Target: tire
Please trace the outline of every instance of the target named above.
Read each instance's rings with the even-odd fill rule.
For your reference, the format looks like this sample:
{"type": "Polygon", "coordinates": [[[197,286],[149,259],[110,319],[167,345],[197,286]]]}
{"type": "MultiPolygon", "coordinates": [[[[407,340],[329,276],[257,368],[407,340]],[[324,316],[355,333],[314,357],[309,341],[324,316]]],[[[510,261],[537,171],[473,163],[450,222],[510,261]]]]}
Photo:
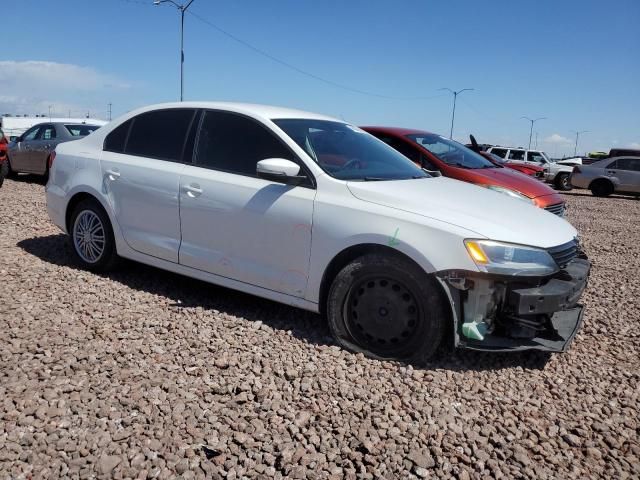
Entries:
{"type": "Polygon", "coordinates": [[[1,162],[0,163],[0,187],[2,186],[5,178],[7,177],[9,169],[8,166],[8,161],[6,158],[1,162]]]}
{"type": "Polygon", "coordinates": [[[593,195],[597,197],[606,197],[612,194],[614,190],[612,183],[606,180],[596,180],[589,187],[593,195]]]}
{"type": "Polygon", "coordinates": [[[72,250],[75,258],[85,269],[96,272],[108,272],[117,266],[119,259],[116,251],[113,230],[108,216],[100,204],[94,199],[85,199],[74,208],[69,225],[69,230],[72,250]]]}
{"type": "Polygon", "coordinates": [[[554,182],[557,189],[563,191],[567,191],[572,190],[572,186],[570,182],[570,174],[565,172],[566,173],[559,173],[556,177],[554,182]]]}
{"type": "Polygon", "coordinates": [[[8,171],[6,177],[7,178],[13,179],[17,178],[17,172],[12,169],[10,159],[8,155],[7,154],[6,164],[7,162],[8,171]]]}
{"type": "Polygon", "coordinates": [[[436,353],[442,341],[449,317],[443,295],[437,282],[409,260],[390,255],[367,254],[356,259],[342,269],[335,278],[328,293],[326,313],[329,326],[336,341],[343,347],[354,352],[360,352],[372,358],[422,364],[436,353]]]}

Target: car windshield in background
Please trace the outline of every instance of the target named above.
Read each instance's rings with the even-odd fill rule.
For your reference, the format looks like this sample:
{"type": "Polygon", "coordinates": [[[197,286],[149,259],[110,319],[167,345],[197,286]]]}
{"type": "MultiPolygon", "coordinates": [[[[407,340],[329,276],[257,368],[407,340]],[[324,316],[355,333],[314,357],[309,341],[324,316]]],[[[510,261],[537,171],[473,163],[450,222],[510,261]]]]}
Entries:
{"type": "Polygon", "coordinates": [[[73,136],[87,136],[92,132],[98,129],[100,127],[93,125],[82,125],[84,124],[76,125],[70,125],[66,124],[65,127],[69,132],[73,136]]]}
{"type": "Polygon", "coordinates": [[[321,120],[299,119],[278,119],[273,122],[298,144],[322,169],[335,178],[343,180],[373,181],[380,180],[403,180],[430,177],[406,157],[384,143],[358,128],[345,123],[321,120]]]}
{"type": "Polygon", "coordinates": [[[497,168],[494,164],[480,155],[459,143],[435,134],[411,134],[406,136],[430,152],[449,165],[467,169],[497,168]]]}

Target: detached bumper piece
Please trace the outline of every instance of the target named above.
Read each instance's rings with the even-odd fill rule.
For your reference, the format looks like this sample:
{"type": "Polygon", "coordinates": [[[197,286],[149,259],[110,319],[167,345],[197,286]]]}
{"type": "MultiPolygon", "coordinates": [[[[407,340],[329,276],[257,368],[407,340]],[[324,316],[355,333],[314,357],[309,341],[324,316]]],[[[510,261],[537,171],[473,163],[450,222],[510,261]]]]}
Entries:
{"type": "MultiPolygon", "coordinates": [[[[583,306],[577,303],[587,284],[591,264],[585,257],[572,259],[556,276],[533,285],[524,283],[521,279],[493,278],[489,276],[469,278],[470,282],[464,283],[471,288],[460,288],[459,283],[461,316],[467,322],[473,322],[481,328],[470,333],[468,328],[463,328],[473,323],[457,324],[456,346],[477,350],[492,351],[507,351],[540,350],[554,352],[565,352],[582,325],[583,306]],[[491,306],[484,311],[477,310],[482,303],[491,306]],[[478,302],[473,299],[481,294],[485,300],[478,302]],[[487,302],[486,297],[491,291],[491,299],[487,302]]],[[[449,278],[449,285],[455,286],[449,278]]]]}

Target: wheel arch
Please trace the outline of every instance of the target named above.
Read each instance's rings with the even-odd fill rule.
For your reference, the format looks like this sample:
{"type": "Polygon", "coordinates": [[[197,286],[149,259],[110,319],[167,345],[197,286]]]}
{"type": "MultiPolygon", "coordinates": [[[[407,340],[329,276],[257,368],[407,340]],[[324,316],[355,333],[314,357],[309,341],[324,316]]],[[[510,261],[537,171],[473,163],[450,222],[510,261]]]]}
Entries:
{"type": "Polygon", "coordinates": [[[596,183],[606,183],[610,185],[613,191],[615,188],[615,184],[610,178],[606,177],[598,177],[596,178],[590,182],[587,188],[590,190],[596,183]]]}
{"type": "Polygon", "coordinates": [[[108,210],[98,196],[90,192],[85,190],[81,190],[73,194],[69,200],[66,207],[65,212],[65,225],[67,232],[71,231],[70,227],[71,217],[76,206],[81,202],[87,199],[91,199],[96,201],[101,207],[107,215],[111,222],[113,228],[113,222],[111,218],[110,214],[108,210]]]}
{"type": "Polygon", "coordinates": [[[349,263],[359,257],[370,253],[380,254],[403,259],[413,264],[422,271],[426,275],[430,275],[421,265],[408,255],[395,248],[386,245],[374,243],[358,243],[345,248],[336,255],[332,259],[324,270],[320,284],[319,299],[319,311],[323,316],[326,311],[326,303],[330,287],[338,273],[349,263]]]}

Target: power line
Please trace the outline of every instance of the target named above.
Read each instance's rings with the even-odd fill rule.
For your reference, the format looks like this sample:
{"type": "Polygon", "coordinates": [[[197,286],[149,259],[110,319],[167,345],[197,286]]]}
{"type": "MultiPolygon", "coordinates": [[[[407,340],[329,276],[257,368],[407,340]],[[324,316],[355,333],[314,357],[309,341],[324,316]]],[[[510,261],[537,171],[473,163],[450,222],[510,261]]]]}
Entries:
{"type": "Polygon", "coordinates": [[[205,24],[209,26],[225,36],[264,57],[269,59],[278,64],[303,75],[334,87],[362,95],[392,100],[424,100],[442,97],[442,94],[430,96],[424,96],[402,97],[386,95],[367,91],[336,82],[300,68],[265,51],[257,47],[229,32],[192,11],[186,13],[188,13],[205,24]]]}
{"type": "MultiPolygon", "coordinates": [[[[259,48],[224,29],[191,10],[185,13],[187,13],[215,30],[219,33],[240,44],[258,54],[268,59],[300,74],[337,88],[362,95],[372,97],[390,100],[412,101],[419,100],[428,100],[442,97],[446,94],[440,94],[428,96],[409,96],[405,97],[380,94],[375,92],[371,92],[340,83],[320,76],[296,66],[259,48]]],[[[120,0],[121,2],[149,6],[153,6],[153,3],[140,0],[120,0]]]]}

